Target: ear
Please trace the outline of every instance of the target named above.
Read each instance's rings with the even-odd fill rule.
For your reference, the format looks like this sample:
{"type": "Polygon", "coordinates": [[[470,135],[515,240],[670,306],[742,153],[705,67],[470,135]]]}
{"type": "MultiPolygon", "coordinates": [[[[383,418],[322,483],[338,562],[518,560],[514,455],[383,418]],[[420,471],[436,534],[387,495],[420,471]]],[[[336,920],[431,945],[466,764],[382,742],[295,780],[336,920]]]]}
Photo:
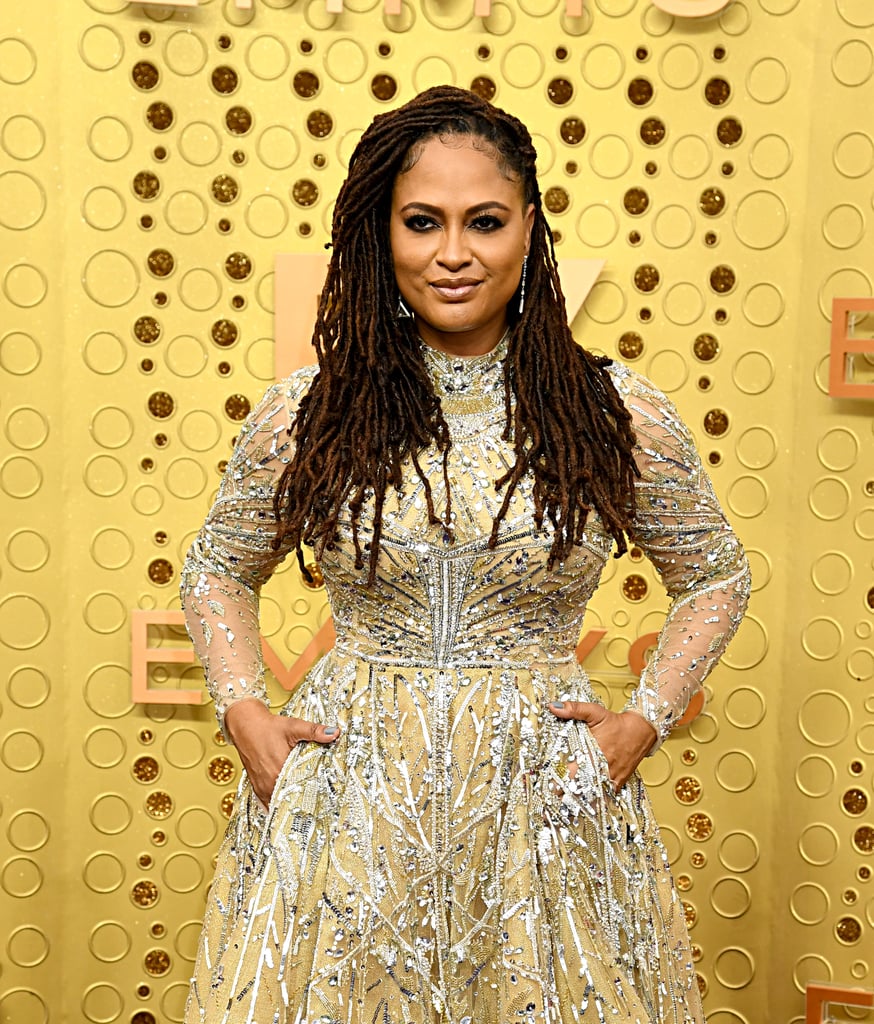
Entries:
{"type": "Polygon", "coordinates": [[[529,203],[523,217],[525,245],[525,256],[529,252],[531,232],[532,232],[535,214],[535,208],[533,203],[529,203]]]}

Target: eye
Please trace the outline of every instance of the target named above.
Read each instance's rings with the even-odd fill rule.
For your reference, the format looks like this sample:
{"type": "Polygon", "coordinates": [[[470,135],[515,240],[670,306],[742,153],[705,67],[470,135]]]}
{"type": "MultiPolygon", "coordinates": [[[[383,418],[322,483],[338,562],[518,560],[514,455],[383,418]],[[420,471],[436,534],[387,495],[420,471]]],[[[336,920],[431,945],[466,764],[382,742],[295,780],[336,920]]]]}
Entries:
{"type": "Polygon", "coordinates": [[[411,230],[418,232],[424,232],[435,226],[434,219],[424,214],[415,214],[404,219],[405,226],[411,230]]]}
{"type": "Polygon", "coordinates": [[[489,232],[497,230],[504,226],[503,222],[498,217],[488,214],[483,214],[478,216],[472,221],[471,226],[478,231],[485,232],[489,232]]]}

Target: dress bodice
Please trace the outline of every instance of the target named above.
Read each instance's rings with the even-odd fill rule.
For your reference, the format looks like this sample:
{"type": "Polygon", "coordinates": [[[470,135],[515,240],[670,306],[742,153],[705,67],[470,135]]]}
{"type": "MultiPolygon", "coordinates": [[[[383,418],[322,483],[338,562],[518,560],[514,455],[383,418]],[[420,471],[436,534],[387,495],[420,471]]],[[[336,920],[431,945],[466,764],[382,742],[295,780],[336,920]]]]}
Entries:
{"type": "MultiPolygon", "coordinates": [[[[493,548],[487,543],[501,499],[494,482],[514,464],[512,443],[502,437],[507,414],[504,375],[506,341],[486,355],[459,359],[425,347],[422,352],[451,434],[446,473],[451,501],[451,528],[428,523],[423,483],[410,465],[401,490],[386,496],[376,583],[367,587],[367,569],[355,569],[350,523],[341,521],[337,543],[321,556],[340,652],[370,661],[449,668],[482,665],[524,667],[571,662],[587,602],[596,588],[612,542],[593,512],[582,543],[561,563],[548,568],[552,527],[535,523],[531,478],[522,478],[513,496],[493,548]]],[[[672,601],[664,627],[630,705],[666,736],[736,630],[750,590],[745,553],[723,514],[688,431],[671,402],[646,379],[616,363],[610,369],[613,382],[632,415],[637,441],[635,457],[639,470],[631,537],[653,562],[672,601]]],[[[231,702],[253,696],[266,701],[258,626],[258,593],[288,550],[274,550],[273,493],[291,454],[289,432],[299,401],[311,385],[316,369],[308,367],[270,388],[242,431],[210,514],[191,547],[182,575],[182,595],[190,631],[221,720],[231,702]]],[[[447,501],[441,453],[431,448],[419,458],[439,516],[447,501]]],[[[370,507],[365,497],[358,534],[364,546],[370,535],[370,507]]]]}
{"type": "MultiPolygon", "coordinates": [[[[366,571],[354,569],[350,523],[342,524],[338,545],[323,554],[320,563],[330,597],[339,650],[373,661],[452,668],[490,664],[519,667],[572,660],[587,601],[597,584],[612,542],[593,515],[584,541],[563,564],[546,569],[553,537],[549,525],[536,527],[530,481],[524,479],[512,499],[493,550],[487,544],[502,498],[493,484],[515,461],[512,442],[502,438],[505,416],[503,369],[506,341],[485,356],[457,358],[426,347],[423,352],[453,439],[446,464],[451,496],[451,528],[427,521],[423,483],[414,472],[408,472],[403,492],[389,494],[384,507],[380,558],[375,587],[363,587],[366,571]]],[[[447,506],[441,454],[431,450],[420,463],[431,489],[438,516],[447,506]]],[[[370,536],[368,508],[364,508],[361,534],[365,542],[370,536]]]]}

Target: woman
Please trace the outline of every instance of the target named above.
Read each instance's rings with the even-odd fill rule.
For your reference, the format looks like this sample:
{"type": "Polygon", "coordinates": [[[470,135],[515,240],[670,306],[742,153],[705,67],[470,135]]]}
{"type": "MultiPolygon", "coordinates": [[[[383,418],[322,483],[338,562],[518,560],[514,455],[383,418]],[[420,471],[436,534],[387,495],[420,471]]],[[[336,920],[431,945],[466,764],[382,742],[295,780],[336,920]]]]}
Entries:
{"type": "Polygon", "coordinates": [[[703,1021],[683,913],[636,766],[671,730],[737,627],[749,589],[745,558],[719,507],[685,427],[665,397],[633,372],[586,353],[572,341],[535,173],[535,151],[522,123],[465,91],[440,86],[375,119],[355,150],[334,214],[332,258],[313,336],[320,363],[271,388],[241,434],[215,504],[188,557],[182,586],[187,620],[224,728],[238,750],[248,775],[219,855],[186,1020],[243,1024],[437,1024],[627,1021],[678,1024],[703,1021]],[[586,605],[614,543],[624,552],[627,534],[654,560],[673,600],[659,643],[628,708],[618,714],[599,705],[573,655],[586,605]],[[276,717],[267,710],[258,641],[258,590],[285,554],[313,545],[330,597],[338,640],[276,717]]]}

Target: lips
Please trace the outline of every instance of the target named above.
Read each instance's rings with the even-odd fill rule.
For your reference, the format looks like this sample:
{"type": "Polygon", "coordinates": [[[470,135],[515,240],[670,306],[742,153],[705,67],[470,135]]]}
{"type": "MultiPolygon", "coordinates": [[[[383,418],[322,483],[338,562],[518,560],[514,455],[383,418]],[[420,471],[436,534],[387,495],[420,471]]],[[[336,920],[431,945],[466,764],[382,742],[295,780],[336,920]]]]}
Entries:
{"type": "Polygon", "coordinates": [[[480,279],[466,278],[447,278],[430,282],[430,287],[445,299],[452,301],[460,301],[469,297],[481,283],[480,279]]]}

